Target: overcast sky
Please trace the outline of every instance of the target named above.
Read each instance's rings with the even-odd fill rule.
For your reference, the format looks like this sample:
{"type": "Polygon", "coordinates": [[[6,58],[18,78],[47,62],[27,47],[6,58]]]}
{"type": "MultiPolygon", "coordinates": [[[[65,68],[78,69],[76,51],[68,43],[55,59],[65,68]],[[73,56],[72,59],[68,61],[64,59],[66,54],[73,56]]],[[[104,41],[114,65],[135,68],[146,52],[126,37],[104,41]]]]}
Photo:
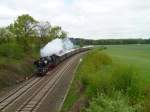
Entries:
{"type": "Polygon", "coordinates": [[[87,38],[93,39],[110,38],[149,38],[150,36],[150,0],[0,0],[0,26],[4,26],[8,25],[17,18],[18,15],[25,14],[29,14],[39,21],[48,21],[53,25],[58,25],[62,26],[62,28],[70,34],[68,35],[72,37],[87,38]]]}

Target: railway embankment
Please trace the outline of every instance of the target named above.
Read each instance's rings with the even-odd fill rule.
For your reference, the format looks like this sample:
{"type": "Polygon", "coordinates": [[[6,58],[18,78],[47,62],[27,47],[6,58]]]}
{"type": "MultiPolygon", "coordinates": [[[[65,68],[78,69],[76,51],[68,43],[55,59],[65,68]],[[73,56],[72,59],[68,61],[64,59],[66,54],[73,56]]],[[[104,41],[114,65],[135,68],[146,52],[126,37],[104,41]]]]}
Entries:
{"type": "Polygon", "coordinates": [[[150,107],[149,103],[150,99],[149,93],[150,89],[147,89],[150,87],[144,81],[142,76],[134,66],[127,65],[122,63],[118,63],[114,62],[113,58],[109,55],[104,52],[97,49],[90,52],[83,58],[83,60],[79,66],[75,76],[75,78],[73,82],[67,97],[65,101],[61,112],[80,112],[78,111],[85,112],[104,112],[109,111],[124,112],[149,112],[150,107]]]}
{"type": "Polygon", "coordinates": [[[32,53],[26,54],[25,54],[22,52],[17,50],[15,50],[20,48],[17,45],[17,48],[15,49],[16,48],[9,48],[11,47],[4,45],[6,46],[0,46],[0,94],[4,92],[5,90],[9,89],[17,84],[22,82],[22,81],[26,80],[32,75],[33,71],[33,60],[35,60],[36,56],[35,54],[34,57],[32,53]],[[8,49],[4,49],[7,47],[8,47],[8,49]]]}

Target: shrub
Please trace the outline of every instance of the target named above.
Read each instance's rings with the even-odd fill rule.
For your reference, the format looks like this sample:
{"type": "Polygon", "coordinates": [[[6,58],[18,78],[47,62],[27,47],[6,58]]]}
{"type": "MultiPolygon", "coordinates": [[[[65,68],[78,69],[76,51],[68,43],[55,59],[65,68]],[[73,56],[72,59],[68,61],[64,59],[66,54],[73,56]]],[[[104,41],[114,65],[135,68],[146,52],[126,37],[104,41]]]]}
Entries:
{"type": "Polygon", "coordinates": [[[111,66],[112,62],[111,58],[106,54],[99,52],[96,50],[89,52],[85,57],[81,65],[80,64],[80,68],[78,72],[77,73],[82,84],[84,85],[86,89],[86,93],[89,97],[94,95],[98,90],[107,91],[107,88],[109,88],[109,77],[107,73],[108,68],[111,66]]]}
{"type": "Polygon", "coordinates": [[[91,74],[96,72],[100,70],[103,65],[110,65],[112,62],[111,58],[107,55],[103,53],[99,52],[96,51],[98,50],[94,51],[96,50],[89,52],[85,57],[81,65],[80,66],[79,72],[78,73],[82,75],[87,74],[85,75],[90,74],[91,74]]]}
{"type": "Polygon", "coordinates": [[[135,99],[139,98],[140,96],[141,98],[141,93],[140,82],[138,73],[136,69],[132,67],[128,66],[120,65],[119,66],[115,66],[112,71],[112,77],[111,82],[112,80],[111,84],[112,83],[111,85],[117,90],[121,91],[125,94],[126,94],[131,97],[135,99]]]}
{"type": "Polygon", "coordinates": [[[0,45],[0,56],[6,57],[10,58],[19,59],[23,56],[23,50],[22,49],[18,44],[14,43],[4,43],[0,45]]]}
{"type": "Polygon", "coordinates": [[[142,110],[141,106],[139,105],[137,105],[133,107],[128,104],[128,99],[125,95],[124,97],[120,92],[116,92],[111,96],[107,96],[103,94],[98,95],[97,97],[93,98],[89,105],[89,108],[84,110],[87,112],[141,112],[142,110]]]}

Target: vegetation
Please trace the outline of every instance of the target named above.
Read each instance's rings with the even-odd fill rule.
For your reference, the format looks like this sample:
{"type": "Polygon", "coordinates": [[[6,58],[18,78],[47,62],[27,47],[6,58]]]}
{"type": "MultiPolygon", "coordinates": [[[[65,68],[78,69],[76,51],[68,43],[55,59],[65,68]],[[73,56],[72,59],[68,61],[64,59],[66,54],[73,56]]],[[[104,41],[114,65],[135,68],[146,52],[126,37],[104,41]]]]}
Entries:
{"type": "Polygon", "coordinates": [[[63,38],[67,36],[66,32],[62,30],[60,26],[56,26],[52,27],[49,22],[40,22],[35,19],[29,15],[28,14],[24,14],[24,15],[19,16],[13,23],[6,27],[1,27],[0,30],[0,89],[1,89],[7,86],[10,86],[19,82],[25,79],[30,76],[33,70],[33,60],[38,59],[39,55],[40,48],[53,39],[58,38],[63,38]]]}
{"type": "MultiPolygon", "coordinates": [[[[149,96],[150,86],[146,79],[145,81],[145,76],[150,77],[148,74],[139,74],[141,73],[138,68],[134,66],[134,63],[130,62],[131,63],[127,64],[130,60],[120,61],[121,57],[118,59],[122,52],[127,52],[129,51],[123,51],[124,47],[120,48],[116,47],[115,51],[114,52],[118,52],[118,54],[113,54],[113,50],[113,46],[107,46],[107,49],[104,51],[100,51],[102,50],[98,48],[95,50],[91,51],[85,56],[76,73],[76,76],[74,80],[69,93],[63,107],[62,112],[70,111],[77,112],[78,112],[78,110],[85,112],[113,112],[111,111],[118,112],[148,112],[150,109],[150,94],[149,96]],[[120,55],[118,50],[116,48],[120,49],[120,55]],[[112,53],[113,55],[110,54],[112,53]]],[[[131,53],[127,53],[126,56],[130,54],[131,53]]],[[[145,68],[141,70],[145,71],[145,68]]]]}
{"type": "Polygon", "coordinates": [[[119,45],[134,44],[150,44],[150,39],[106,39],[94,40],[90,39],[92,40],[88,39],[84,39],[76,38],[71,38],[73,42],[77,45],[82,45],[80,46],[85,45],[119,45]]]}
{"type": "Polygon", "coordinates": [[[124,64],[130,65],[135,67],[137,72],[139,72],[139,73],[144,79],[144,81],[148,82],[146,83],[150,83],[150,73],[149,69],[150,63],[150,45],[145,44],[143,45],[136,44],[134,45],[111,45],[105,46],[108,48],[105,50],[105,54],[106,53],[112,57],[114,63],[119,64],[126,63],[124,64]]]}
{"type": "Polygon", "coordinates": [[[137,112],[142,110],[137,110],[141,107],[137,107],[140,105],[136,105],[136,107],[130,106],[128,103],[128,98],[124,96],[119,92],[118,93],[114,93],[112,96],[108,96],[104,94],[98,95],[97,97],[93,98],[89,105],[90,105],[89,108],[86,109],[86,112],[137,112]]]}
{"type": "MultiPolygon", "coordinates": [[[[150,84],[149,86],[150,78],[150,73],[149,69],[150,63],[150,51],[149,53],[150,45],[139,45],[142,44],[150,44],[150,39],[123,39],[112,40],[94,40],[72,39],[73,42],[81,46],[86,45],[100,45],[113,44],[112,46],[104,46],[100,48],[99,47],[92,51],[87,54],[80,65],[76,74],[76,77],[73,83],[68,96],[66,100],[62,111],[65,112],[69,110],[80,110],[84,112],[103,112],[107,111],[124,112],[138,112],[142,111],[147,112],[150,110],[150,84]],[[122,45],[118,46],[114,45],[115,44],[137,44],[135,45],[122,45]],[[106,51],[102,51],[103,48],[106,51]]],[[[33,65],[32,67],[33,60],[39,57],[39,52],[40,48],[44,46],[48,42],[53,39],[58,38],[63,38],[67,36],[67,34],[60,26],[56,26],[52,27],[49,22],[40,22],[35,19],[29,15],[25,14],[18,17],[13,23],[6,27],[1,27],[0,30],[0,89],[17,83],[31,76],[33,69],[33,65]]]]}

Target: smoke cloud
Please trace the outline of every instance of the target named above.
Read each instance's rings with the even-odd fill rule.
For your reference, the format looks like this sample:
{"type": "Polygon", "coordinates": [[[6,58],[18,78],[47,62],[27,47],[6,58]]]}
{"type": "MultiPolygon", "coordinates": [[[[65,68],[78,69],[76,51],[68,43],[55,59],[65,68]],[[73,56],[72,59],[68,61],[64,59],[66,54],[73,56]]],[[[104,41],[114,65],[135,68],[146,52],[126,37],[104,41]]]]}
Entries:
{"type": "Polygon", "coordinates": [[[41,49],[40,52],[41,57],[44,57],[54,55],[52,54],[60,55],[64,54],[64,53],[69,51],[70,50],[74,48],[74,46],[72,42],[71,42],[69,38],[60,39],[56,38],[58,39],[55,39],[50,42],[41,49]]]}

